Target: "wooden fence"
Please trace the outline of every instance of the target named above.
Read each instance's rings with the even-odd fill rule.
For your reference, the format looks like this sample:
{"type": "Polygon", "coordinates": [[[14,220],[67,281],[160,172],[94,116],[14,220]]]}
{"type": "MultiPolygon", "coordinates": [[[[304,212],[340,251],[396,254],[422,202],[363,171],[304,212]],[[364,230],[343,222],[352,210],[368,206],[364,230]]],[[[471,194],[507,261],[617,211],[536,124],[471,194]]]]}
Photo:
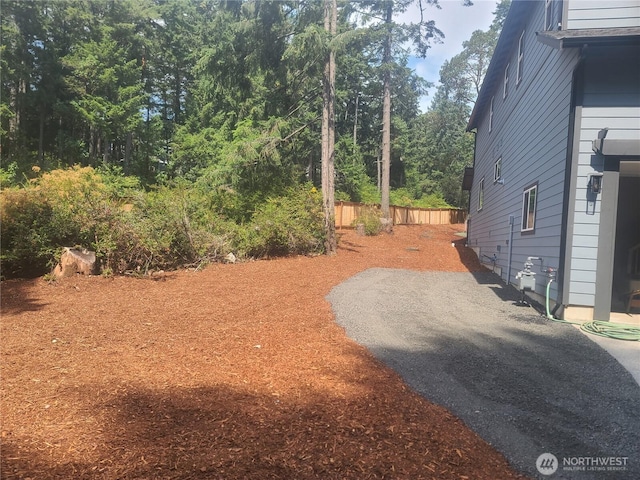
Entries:
{"type": "MultiPolygon", "coordinates": [[[[390,206],[390,212],[394,225],[444,224],[453,224],[464,223],[466,220],[466,211],[459,209],[432,209],[394,206],[390,206]]],[[[360,213],[367,205],[359,203],[339,201],[335,203],[335,210],[336,228],[353,227],[360,213]]],[[[380,209],[380,205],[374,205],[374,208],[380,209]]]]}

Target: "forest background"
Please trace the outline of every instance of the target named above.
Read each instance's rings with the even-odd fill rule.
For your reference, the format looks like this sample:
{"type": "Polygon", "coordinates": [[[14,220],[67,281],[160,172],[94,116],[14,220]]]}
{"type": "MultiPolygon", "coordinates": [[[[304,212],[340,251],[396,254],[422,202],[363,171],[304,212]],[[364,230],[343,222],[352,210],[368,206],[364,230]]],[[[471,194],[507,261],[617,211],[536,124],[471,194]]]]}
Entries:
{"type": "Polygon", "coordinates": [[[39,275],[50,269],[63,246],[79,245],[96,251],[104,273],[140,272],[192,265],[233,257],[244,258],[324,251],[320,192],[321,119],[324,58],[329,50],[335,51],[335,199],[375,204],[380,202],[383,77],[390,75],[392,95],[390,193],[391,205],[466,208],[468,199],[460,187],[464,167],[472,164],[473,136],[465,127],[508,9],[509,0],[497,2],[494,22],[487,31],[475,31],[460,53],[443,64],[438,87],[428,111],[420,114],[419,99],[429,85],[407,66],[409,54],[427,55],[430,44],[444,35],[428,17],[429,8],[441,8],[436,0],[373,0],[338,2],[337,32],[335,36],[324,30],[322,1],[110,0],[39,1],[1,0],[0,174],[2,227],[0,259],[3,277],[39,275]],[[415,2],[423,16],[412,24],[399,24],[384,17],[387,11],[402,12],[415,2]],[[393,39],[390,57],[384,53],[387,38],[393,39]]]}

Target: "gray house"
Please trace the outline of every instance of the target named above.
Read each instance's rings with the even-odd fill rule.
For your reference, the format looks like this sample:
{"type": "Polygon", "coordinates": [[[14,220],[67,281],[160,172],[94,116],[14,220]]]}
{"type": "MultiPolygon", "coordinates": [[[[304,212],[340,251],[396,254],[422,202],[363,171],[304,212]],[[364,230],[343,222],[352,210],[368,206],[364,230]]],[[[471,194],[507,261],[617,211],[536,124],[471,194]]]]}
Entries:
{"type": "Polygon", "coordinates": [[[520,286],[517,276],[530,256],[536,285],[528,294],[543,303],[547,283],[546,268],[558,269],[550,297],[556,316],[577,320],[609,320],[611,311],[627,311],[631,292],[640,288],[640,2],[636,0],[513,0],[513,1],[467,128],[476,133],[474,166],[466,171],[462,187],[470,190],[468,243],[483,262],[509,283],[520,286]]]}

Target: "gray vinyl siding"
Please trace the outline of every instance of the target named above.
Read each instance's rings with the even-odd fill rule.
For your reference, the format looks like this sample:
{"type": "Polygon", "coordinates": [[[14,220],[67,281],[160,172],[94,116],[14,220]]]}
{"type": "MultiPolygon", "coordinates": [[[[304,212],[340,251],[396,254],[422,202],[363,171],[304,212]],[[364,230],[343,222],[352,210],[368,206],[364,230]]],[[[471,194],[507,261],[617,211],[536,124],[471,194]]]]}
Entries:
{"type": "MultiPolygon", "coordinates": [[[[502,96],[502,82],[495,88],[493,126],[491,133],[488,127],[488,110],[484,113],[477,130],[474,184],[476,190],[481,177],[485,177],[483,209],[477,213],[477,190],[472,191],[471,202],[470,246],[476,249],[482,261],[495,254],[504,280],[514,283],[516,273],[521,270],[528,256],[543,257],[544,266],[559,267],[565,171],[567,155],[567,134],[569,127],[573,71],[578,61],[579,52],[572,50],[555,50],[536,41],[535,33],[544,22],[544,2],[540,2],[525,29],[525,52],[522,82],[516,86],[515,75],[517,60],[517,38],[514,43],[509,60],[511,67],[509,94],[505,100],[502,96]],[[523,190],[538,182],[535,229],[533,233],[521,233],[523,190]],[[511,277],[507,279],[509,244],[509,215],[515,215],[511,272],[511,277]],[[493,164],[502,156],[502,176],[505,185],[493,183],[493,164]]],[[[546,279],[536,262],[537,293],[544,293],[546,279]]]]}
{"type": "Polygon", "coordinates": [[[631,27],[636,27],[640,26],[640,5],[637,0],[567,0],[568,3],[567,8],[566,29],[572,30],[577,29],[612,28],[631,27]]]}
{"type": "MultiPolygon", "coordinates": [[[[602,49],[586,61],[584,94],[582,104],[580,124],[578,162],[576,188],[570,199],[575,208],[574,218],[568,220],[574,222],[573,237],[570,242],[571,251],[569,290],[565,303],[572,305],[594,306],[595,301],[596,275],[600,218],[601,196],[596,197],[595,205],[588,202],[587,195],[588,174],[603,172],[605,160],[600,156],[596,156],[592,150],[592,141],[597,138],[598,132],[605,127],[610,129],[606,139],[636,139],[640,144],[640,73],[636,60],[640,54],[638,49],[617,48],[608,50],[602,49]]],[[[604,184],[603,189],[608,187],[604,184]]]]}

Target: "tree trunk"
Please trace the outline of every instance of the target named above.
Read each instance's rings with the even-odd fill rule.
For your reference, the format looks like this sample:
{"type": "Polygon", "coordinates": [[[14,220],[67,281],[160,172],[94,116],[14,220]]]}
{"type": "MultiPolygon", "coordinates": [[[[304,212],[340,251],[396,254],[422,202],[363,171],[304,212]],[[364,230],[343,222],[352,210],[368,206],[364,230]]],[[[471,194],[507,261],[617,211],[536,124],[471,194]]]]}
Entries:
{"type": "MultiPolygon", "coordinates": [[[[22,116],[24,101],[24,97],[26,93],[26,81],[21,76],[16,82],[16,84],[11,84],[9,96],[9,104],[14,116],[9,118],[9,137],[13,144],[12,152],[15,152],[17,146],[23,146],[23,142],[22,140],[25,136],[22,130],[22,116]]],[[[21,64],[24,65],[24,60],[21,64]]]]}
{"type": "Polygon", "coordinates": [[[354,116],[353,137],[353,163],[355,163],[355,157],[357,141],[357,130],[358,114],[359,94],[356,94],[355,109],[354,116]]]}
{"type": "Polygon", "coordinates": [[[38,161],[41,166],[43,166],[44,154],[44,136],[45,114],[43,108],[40,113],[39,124],[39,131],[38,154],[38,161]]]}
{"type": "Polygon", "coordinates": [[[110,155],[109,156],[110,148],[110,141],[105,137],[103,141],[103,148],[104,146],[103,153],[103,158],[102,160],[104,164],[108,164],[110,155]]]}
{"type": "Polygon", "coordinates": [[[169,123],[170,123],[169,116],[169,109],[167,93],[166,89],[165,89],[162,96],[163,104],[163,125],[162,132],[164,143],[163,148],[164,152],[164,156],[163,160],[165,163],[168,162],[169,152],[169,148],[171,139],[169,123]]]}
{"type": "Polygon", "coordinates": [[[133,142],[133,133],[129,132],[126,137],[125,149],[124,154],[124,170],[125,174],[130,174],[131,168],[131,154],[133,142]]]}
{"type": "Polygon", "coordinates": [[[307,172],[307,180],[313,183],[315,179],[314,178],[314,170],[313,153],[311,152],[310,151],[308,159],[307,172]]]}
{"type": "Polygon", "coordinates": [[[385,40],[383,64],[384,66],[383,95],[383,113],[382,144],[382,168],[381,191],[381,204],[382,214],[385,219],[390,219],[389,199],[390,189],[390,177],[391,145],[390,140],[391,118],[391,48],[392,38],[391,25],[393,13],[393,2],[388,2],[387,7],[385,23],[387,27],[387,36],[385,40]]]}
{"type": "Polygon", "coordinates": [[[9,96],[9,107],[13,114],[13,115],[9,117],[9,124],[8,128],[9,138],[14,143],[17,137],[18,125],[18,117],[18,90],[15,84],[12,83],[10,87],[9,96]]]}
{"type": "Polygon", "coordinates": [[[377,173],[377,190],[380,194],[381,190],[381,165],[380,150],[378,150],[377,155],[376,161],[377,173]]]}
{"type": "Polygon", "coordinates": [[[96,129],[92,126],[92,143],[93,153],[91,157],[91,164],[94,165],[97,160],[102,148],[101,137],[96,129]]]}
{"type": "Polygon", "coordinates": [[[174,77],[174,87],[175,91],[173,99],[173,121],[174,125],[178,125],[181,120],[181,103],[180,99],[181,91],[181,72],[180,65],[177,65],[175,70],[174,77]]]}
{"type": "MultiPolygon", "coordinates": [[[[329,255],[335,254],[337,247],[335,228],[335,210],[334,191],[335,187],[334,176],[335,142],[335,53],[331,47],[325,61],[325,66],[323,78],[323,105],[322,128],[322,184],[325,242],[325,253],[329,255]]],[[[337,0],[325,0],[324,5],[324,29],[331,33],[331,37],[335,36],[337,19],[337,0]]]]}
{"type": "MultiPolygon", "coordinates": [[[[62,152],[63,150],[62,145],[62,141],[63,137],[61,132],[63,131],[62,129],[63,123],[62,116],[58,116],[58,133],[56,136],[56,146],[55,146],[57,153],[57,157],[58,159],[64,161],[62,152]]],[[[73,135],[73,130],[72,132],[72,137],[73,135]]]]}

